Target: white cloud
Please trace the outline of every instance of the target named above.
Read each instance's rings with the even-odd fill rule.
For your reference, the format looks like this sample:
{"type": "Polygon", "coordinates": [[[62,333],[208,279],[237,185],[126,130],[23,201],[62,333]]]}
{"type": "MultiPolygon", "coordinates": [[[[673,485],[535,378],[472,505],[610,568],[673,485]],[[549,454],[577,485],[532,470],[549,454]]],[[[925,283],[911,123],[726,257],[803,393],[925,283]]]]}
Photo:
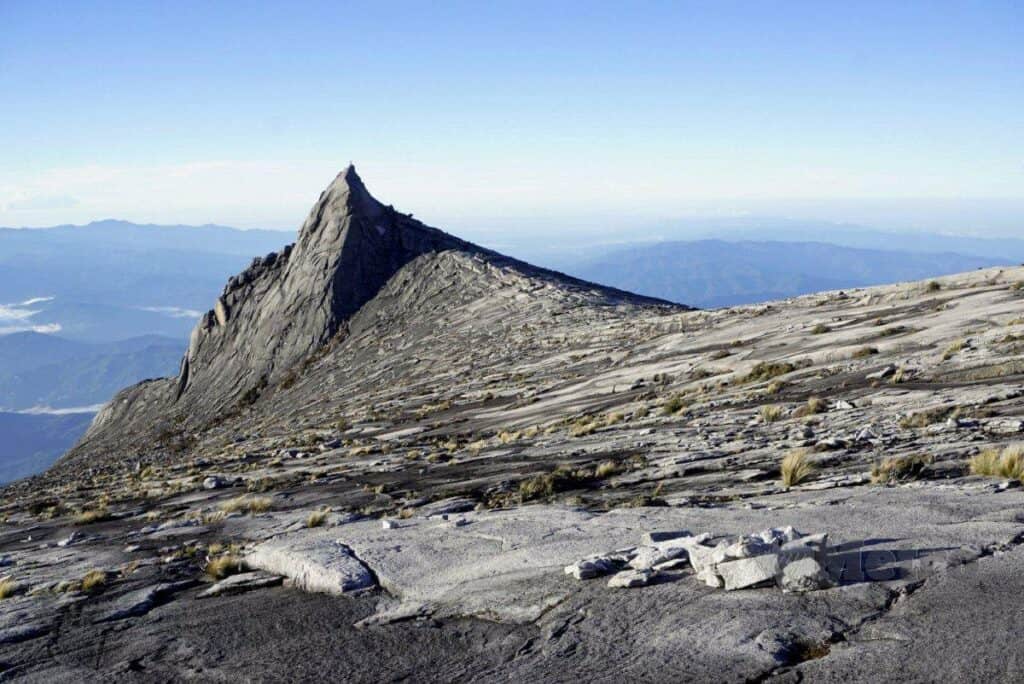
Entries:
{"type": "Polygon", "coordinates": [[[188,318],[195,319],[202,316],[202,312],[197,310],[183,308],[170,306],[157,306],[153,307],[136,307],[144,311],[162,314],[174,318],[188,318]]]}
{"type": "Polygon", "coordinates": [[[15,306],[25,307],[34,305],[40,303],[52,301],[56,298],[52,296],[47,296],[45,297],[39,297],[31,298],[16,305],[15,306]]]}
{"type": "Polygon", "coordinates": [[[30,331],[42,334],[52,334],[62,331],[62,326],[56,322],[51,324],[29,325],[0,325],[0,335],[4,335],[21,332],[26,332],[30,331]]]}
{"type": "Polygon", "coordinates": [[[60,324],[56,323],[37,324],[29,320],[41,311],[29,308],[37,304],[52,301],[54,297],[34,297],[19,303],[5,304],[0,304],[0,335],[29,331],[46,334],[50,334],[58,332],[62,329],[60,324]]]}
{"type": "Polygon", "coordinates": [[[86,406],[63,408],[53,408],[46,406],[38,406],[28,409],[17,411],[17,413],[31,415],[65,415],[87,413],[97,413],[106,404],[95,404],[86,406]]]}
{"type": "Polygon", "coordinates": [[[75,198],[68,195],[40,195],[35,196],[24,196],[18,199],[12,199],[3,204],[3,210],[12,212],[21,211],[29,212],[34,211],[57,210],[71,209],[79,205],[79,201],[75,198]]]}

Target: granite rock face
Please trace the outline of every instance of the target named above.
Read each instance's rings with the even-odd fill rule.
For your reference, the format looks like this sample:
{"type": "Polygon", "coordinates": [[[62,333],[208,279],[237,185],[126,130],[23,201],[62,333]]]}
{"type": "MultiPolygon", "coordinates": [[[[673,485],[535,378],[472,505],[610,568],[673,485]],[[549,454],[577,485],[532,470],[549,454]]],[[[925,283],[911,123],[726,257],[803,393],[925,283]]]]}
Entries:
{"type": "MultiPolygon", "coordinates": [[[[97,416],[76,453],[94,453],[109,447],[125,431],[140,438],[169,433],[184,425],[201,426],[256,402],[269,387],[293,382],[310,362],[352,334],[353,317],[373,301],[388,283],[401,303],[414,307],[420,293],[458,287],[468,274],[451,273],[453,268],[480,276],[480,269],[515,272],[531,278],[538,286],[587,292],[596,305],[626,301],[678,310],[687,308],[592,284],[513,260],[424,224],[373,198],[351,164],[321,193],[300,230],[296,243],[278,252],[255,258],[248,268],[230,279],[219,297],[194,328],[177,377],[146,381],[119,393],[97,416]],[[437,260],[447,253],[459,256],[441,263],[437,260]]],[[[381,307],[370,307],[365,319],[381,307]]]]}

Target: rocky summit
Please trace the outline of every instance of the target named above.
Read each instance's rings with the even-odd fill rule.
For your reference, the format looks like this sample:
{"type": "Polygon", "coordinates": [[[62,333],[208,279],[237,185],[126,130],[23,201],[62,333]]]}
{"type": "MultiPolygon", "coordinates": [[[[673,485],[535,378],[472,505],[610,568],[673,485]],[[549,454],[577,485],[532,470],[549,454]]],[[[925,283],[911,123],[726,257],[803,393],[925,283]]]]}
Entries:
{"type": "Polygon", "coordinates": [[[100,412],[84,439],[47,473],[4,488],[0,529],[0,670],[5,678],[32,681],[705,681],[1014,681],[1020,670],[1009,636],[1024,628],[1018,605],[1024,585],[1024,268],[987,269],[920,282],[815,294],[767,304],[703,311],[607,288],[525,264],[436,230],[374,199],[350,166],[323,191],[291,248],[262,257],[230,281],[194,330],[178,375],[126,388],[100,412]]]}

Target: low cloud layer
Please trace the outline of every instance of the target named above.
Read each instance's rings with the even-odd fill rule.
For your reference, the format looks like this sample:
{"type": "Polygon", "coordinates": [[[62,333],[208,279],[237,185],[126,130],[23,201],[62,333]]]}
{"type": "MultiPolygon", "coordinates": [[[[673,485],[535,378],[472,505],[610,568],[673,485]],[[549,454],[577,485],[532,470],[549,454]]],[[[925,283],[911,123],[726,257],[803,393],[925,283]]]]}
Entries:
{"type": "Polygon", "coordinates": [[[52,301],[54,297],[35,297],[18,303],[0,304],[0,335],[30,331],[45,334],[50,334],[58,332],[62,329],[59,323],[36,323],[31,320],[33,316],[41,312],[37,309],[29,308],[38,304],[52,301]]]}
{"type": "Polygon", "coordinates": [[[161,314],[173,318],[177,318],[196,319],[202,316],[202,312],[196,310],[178,307],[168,306],[156,306],[154,307],[137,307],[141,310],[149,312],[161,314]]]}

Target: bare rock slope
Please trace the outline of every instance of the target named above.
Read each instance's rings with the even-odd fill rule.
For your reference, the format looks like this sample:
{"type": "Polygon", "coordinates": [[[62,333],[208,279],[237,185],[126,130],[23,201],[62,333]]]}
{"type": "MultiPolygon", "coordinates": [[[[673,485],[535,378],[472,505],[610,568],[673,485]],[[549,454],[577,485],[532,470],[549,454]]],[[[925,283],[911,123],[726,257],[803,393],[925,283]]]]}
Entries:
{"type": "Polygon", "coordinates": [[[1018,670],[1007,637],[1024,627],[1018,607],[1024,561],[1024,268],[982,270],[929,281],[811,295],[757,306],[694,312],[532,268],[432,230],[373,201],[349,169],[321,197],[293,250],[262,260],[236,279],[198,329],[179,378],[148,382],[120,394],[82,443],[47,475],[5,487],[0,521],[0,669],[5,677],[38,680],[382,681],[1015,681],[1018,670]]]}
{"type": "Polygon", "coordinates": [[[352,318],[362,311],[356,333],[386,306],[388,315],[409,318],[410,328],[402,333],[410,338],[430,336],[433,331],[415,325],[420,305],[451,307],[488,294],[488,290],[516,281],[525,291],[550,290],[554,298],[568,297],[582,305],[624,305],[684,309],[648,298],[594,285],[512,260],[428,226],[372,198],[352,165],[347,168],[325,189],[311,211],[294,245],[254,260],[248,269],[231,278],[213,306],[195,326],[178,377],[145,382],[121,393],[98,415],[83,444],[68,460],[75,462],[79,454],[88,454],[91,464],[103,450],[123,442],[126,432],[135,440],[143,436],[175,436],[187,428],[203,427],[242,406],[252,404],[267,388],[298,377],[314,355],[325,353],[354,333],[352,318]],[[374,301],[386,285],[385,302],[374,301]]]}

